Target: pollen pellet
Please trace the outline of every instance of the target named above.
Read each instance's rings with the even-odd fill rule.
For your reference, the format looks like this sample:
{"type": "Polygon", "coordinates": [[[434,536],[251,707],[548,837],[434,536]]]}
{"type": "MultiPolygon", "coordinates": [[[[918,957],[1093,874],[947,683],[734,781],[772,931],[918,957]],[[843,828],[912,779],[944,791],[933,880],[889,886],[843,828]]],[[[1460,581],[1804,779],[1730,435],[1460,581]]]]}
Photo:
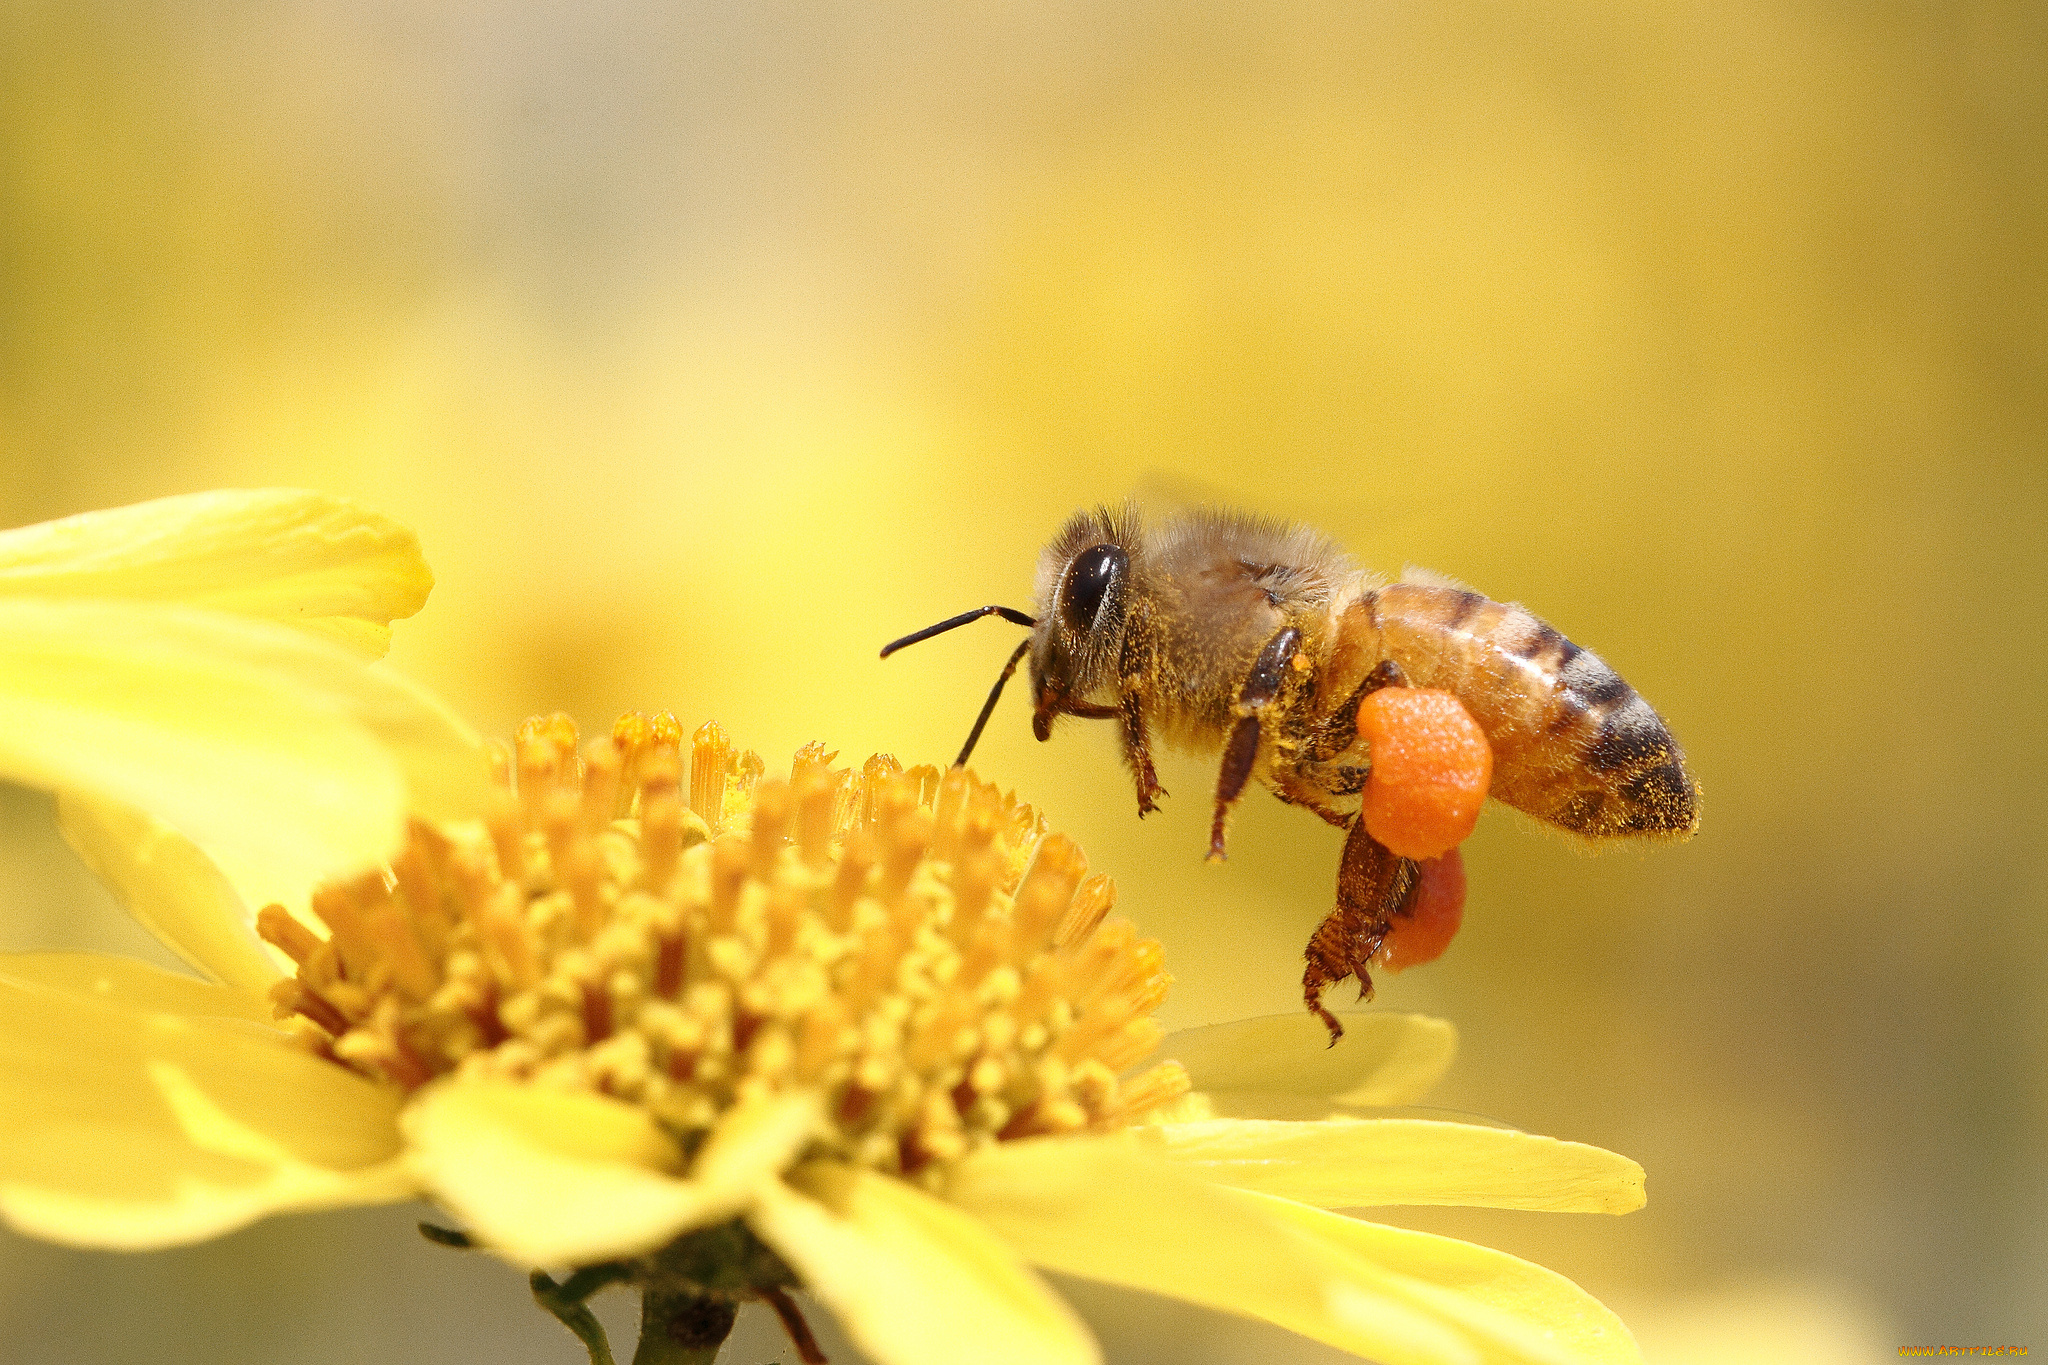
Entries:
{"type": "Polygon", "coordinates": [[[1453,849],[1472,833],[1491,782],[1493,754],[1485,735],[1455,694],[1433,689],[1386,687],[1367,695],[1358,708],[1358,731],[1370,747],[1371,767],[1362,796],[1362,817],[1368,833],[1394,852],[1411,859],[1432,859],[1453,849]]]}
{"type": "Polygon", "coordinates": [[[1371,964],[1392,972],[1432,962],[1443,953],[1461,925],[1467,886],[1460,852],[1453,849],[1439,857],[1419,862],[1417,884],[1404,906],[1391,917],[1391,926],[1371,964]]]}

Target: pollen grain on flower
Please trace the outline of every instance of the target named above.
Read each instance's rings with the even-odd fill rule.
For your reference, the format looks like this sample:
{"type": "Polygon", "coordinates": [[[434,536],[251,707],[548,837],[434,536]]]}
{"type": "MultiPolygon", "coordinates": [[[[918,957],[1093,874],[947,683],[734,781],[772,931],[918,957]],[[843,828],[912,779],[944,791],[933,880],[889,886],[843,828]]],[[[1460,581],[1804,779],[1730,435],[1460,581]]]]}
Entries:
{"type": "Polygon", "coordinates": [[[480,828],[417,825],[391,869],[322,888],[313,901],[327,938],[273,906],[258,919],[263,935],[299,965],[273,996],[306,1045],[361,1073],[411,1089],[448,1073],[599,1093],[642,1106],[687,1144],[743,1099],[806,1088],[824,1099],[826,1151],[880,1171],[935,1179],[948,1163],[995,1140],[1121,1127],[1180,1097],[1189,1083],[1175,1062],[1127,1077],[1161,1036],[1150,1015],[1169,985],[1158,946],[1109,916],[1115,888],[1031,808],[962,770],[906,769],[886,755],[845,770],[817,743],[799,750],[785,779],[708,723],[687,740],[672,716],[633,714],[586,747],[566,716],[530,720],[497,758],[498,801],[480,828]]]}

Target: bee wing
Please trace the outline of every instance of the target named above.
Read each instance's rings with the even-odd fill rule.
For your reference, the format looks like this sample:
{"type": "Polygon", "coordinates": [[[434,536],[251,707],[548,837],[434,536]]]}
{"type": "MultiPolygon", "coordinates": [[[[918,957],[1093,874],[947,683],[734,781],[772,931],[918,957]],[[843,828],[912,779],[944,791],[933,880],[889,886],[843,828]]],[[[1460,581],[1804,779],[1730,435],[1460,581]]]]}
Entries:
{"type": "Polygon", "coordinates": [[[1455,578],[1421,566],[1410,564],[1404,566],[1398,582],[1448,589],[1464,592],[1476,591],[1469,584],[1455,578]]]}

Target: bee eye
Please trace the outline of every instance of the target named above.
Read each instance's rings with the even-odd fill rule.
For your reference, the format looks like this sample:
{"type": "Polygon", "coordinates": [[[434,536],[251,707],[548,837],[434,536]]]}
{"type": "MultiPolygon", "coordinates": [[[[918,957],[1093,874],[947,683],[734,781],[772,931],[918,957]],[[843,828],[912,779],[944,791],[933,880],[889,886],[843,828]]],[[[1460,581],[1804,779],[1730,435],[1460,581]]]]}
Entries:
{"type": "Polygon", "coordinates": [[[1062,589],[1062,612],[1068,624],[1078,631],[1086,632],[1092,629],[1107,594],[1112,585],[1120,581],[1128,566],[1128,558],[1124,551],[1112,544],[1094,546],[1075,557],[1062,589]]]}

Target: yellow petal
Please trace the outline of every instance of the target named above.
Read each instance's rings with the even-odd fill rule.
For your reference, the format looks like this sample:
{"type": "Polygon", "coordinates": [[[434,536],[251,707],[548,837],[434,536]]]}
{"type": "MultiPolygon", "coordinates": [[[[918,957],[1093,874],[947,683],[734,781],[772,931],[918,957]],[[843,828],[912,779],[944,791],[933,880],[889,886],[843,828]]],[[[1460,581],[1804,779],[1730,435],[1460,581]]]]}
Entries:
{"type": "Polygon", "coordinates": [[[682,1168],[682,1154],[644,1110],[599,1095],[545,1090],[528,1085],[455,1079],[430,1084],[413,1098],[400,1118],[414,1171],[436,1200],[464,1219],[478,1238],[507,1259],[527,1267],[588,1264],[650,1252],[686,1230],[730,1219],[745,1202],[728,1191],[712,1191],[669,1174],[682,1168]]]}
{"type": "Polygon", "coordinates": [[[778,1178],[822,1127],[822,1101],[815,1092],[801,1091],[774,1095],[747,1097],[721,1116],[691,1164],[690,1180],[706,1189],[728,1191],[735,1202],[745,1202],[765,1182],[778,1178]]]}
{"type": "Polygon", "coordinates": [[[1487,1361],[1512,1361],[1549,1358],[1581,1365],[1640,1365],[1642,1357],[1632,1335],[1617,1316],[1567,1278],[1502,1252],[1445,1237],[1349,1219],[1271,1196],[1242,1194],[1271,1217],[1395,1273],[1394,1284],[1416,1304],[1459,1324],[1482,1348],[1487,1361]]]}
{"type": "Polygon", "coordinates": [[[302,1051],[278,1034],[245,1020],[133,1009],[115,997],[126,986],[151,1003],[194,1011],[226,1006],[246,993],[176,979],[139,965],[36,956],[0,959],[0,1111],[7,1115],[7,1141],[0,1144],[0,1217],[28,1234],[77,1245],[137,1249],[201,1240],[278,1211],[385,1202],[410,1197],[416,1187],[399,1162],[395,1094],[302,1051]]]}
{"type": "Polygon", "coordinates": [[[130,1010],[200,1019],[240,1019],[274,1032],[275,1017],[271,1002],[261,990],[203,982],[127,958],[93,953],[0,953],[0,977],[17,984],[36,986],[130,1010]]]}
{"type": "Polygon", "coordinates": [[[339,647],[269,622],[162,604],[0,599],[0,776],[35,786],[87,793],[152,813],[206,850],[248,904],[297,899],[311,880],[376,863],[400,845],[407,810],[428,818],[461,818],[480,808],[487,790],[478,740],[429,693],[339,647]]]}
{"type": "Polygon", "coordinates": [[[220,982],[261,990],[288,969],[254,931],[252,913],[218,869],[191,841],[154,817],[114,801],[82,793],[58,793],[58,826],[69,844],[130,915],[193,966],[220,982]]]}
{"type": "Polygon", "coordinates": [[[764,1189],[748,1220],[755,1232],[800,1274],[808,1291],[825,1303],[877,1365],[950,1365],[968,1359],[983,1365],[1088,1365],[1101,1359],[1094,1341],[1073,1313],[997,1239],[962,1213],[898,1179],[838,1163],[816,1162],[791,1175],[797,1193],[774,1184],[764,1189]]]}
{"type": "Polygon", "coordinates": [[[1317,1122],[1228,1119],[1164,1125],[1167,1150],[1176,1162],[1193,1166],[1204,1179],[1335,1209],[1376,1205],[1454,1205],[1556,1211],[1626,1213],[1644,1206],[1644,1172],[1636,1162],[1604,1149],[1506,1129],[1429,1120],[1343,1118],[1317,1122]]]}
{"type": "Polygon", "coordinates": [[[371,658],[388,648],[390,620],[410,616],[422,606],[433,583],[414,533],[380,515],[326,494],[292,489],[218,490],[175,497],[0,532],[0,595],[170,601],[273,619],[327,636],[371,658]]]}
{"type": "Polygon", "coordinates": [[[1456,1030],[1446,1021],[1419,1015],[1378,1012],[1343,1015],[1344,1037],[1333,1047],[1321,1021],[1304,1011],[1183,1030],[1164,1039],[1158,1057],[1180,1061],[1188,1070],[1194,1089],[1210,1097],[1219,1113],[1273,1108],[1239,1096],[1292,1094],[1345,1105],[1384,1106],[1412,1103],[1440,1078],[1456,1054],[1456,1030]]]}
{"type": "Polygon", "coordinates": [[[1350,1252],[1298,1233],[1236,1192],[1205,1186],[1123,1140],[1062,1138],[1002,1143],[973,1155],[957,1165],[945,1196],[1040,1266],[1262,1319],[1386,1365],[1455,1365],[1484,1359],[1478,1347],[1350,1252]]]}

